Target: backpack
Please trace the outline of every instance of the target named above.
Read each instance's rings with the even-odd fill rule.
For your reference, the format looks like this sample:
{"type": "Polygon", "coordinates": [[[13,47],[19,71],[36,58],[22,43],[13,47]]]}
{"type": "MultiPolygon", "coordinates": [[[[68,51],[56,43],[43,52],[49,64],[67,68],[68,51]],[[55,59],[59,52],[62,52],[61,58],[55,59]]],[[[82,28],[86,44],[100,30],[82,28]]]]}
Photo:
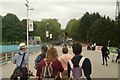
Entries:
{"type": "Polygon", "coordinates": [[[109,55],[110,53],[108,49],[105,54],[105,55],[109,55]]]}
{"type": "Polygon", "coordinates": [[[45,66],[42,67],[42,78],[55,78],[55,74],[53,69],[51,65],[52,65],[52,61],[49,65],[45,60],[45,66]]]}
{"type": "Polygon", "coordinates": [[[118,55],[120,55],[120,49],[118,49],[118,55]]]}
{"type": "Polygon", "coordinates": [[[38,63],[43,59],[45,58],[45,54],[39,54],[36,59],[35,61],[35,65],[34,68],[37,69],[38,67],[38,63]],[[39,57],[40,59],[40,60],[38,59],[39,57]]]}
{"type": "Polygon", "coordinates": [[[79,67],[74,67],[74,66],[71,60],[69,60],[69,63],[72,70],[72,75],[74,79],[79,79],[82,75],[82,65],[85,59],[86,58],[82,57],[79,62],[79,67]]]}

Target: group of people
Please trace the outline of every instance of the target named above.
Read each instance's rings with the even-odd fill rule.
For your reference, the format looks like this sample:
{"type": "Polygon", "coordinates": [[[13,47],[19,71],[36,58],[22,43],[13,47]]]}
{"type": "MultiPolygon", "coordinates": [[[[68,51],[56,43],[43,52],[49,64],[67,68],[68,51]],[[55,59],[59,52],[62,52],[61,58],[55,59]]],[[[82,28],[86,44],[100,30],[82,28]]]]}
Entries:
{"type": "MultiPolygon", "coordinates": [[[[69,80],[73,78],[73,79],[78,80],[81,78],[82,74],[82,69],[87,80],[91,80],[91,78],[90,76],[92,72],[92,68],[91,61],[87,58],[83,57],[81,53],[82,53],[82,44],[81,46],[80,42],[76,41],[72,46],[72,50],[74,54],[74,56],[70,55],[68,51],[67,45],[64,45],[62,48],[62,53],[64,53],[60,56],[58,53],[56,48],[52,46],[48,48],[46,45],[43,45],[41,48],[41,53],[38,55],[37,56],[35,60],[35,64],[34,68],[36,69],[36,75],[35,79],[38,80],[42,80],[40,79],[47,80],[51,79],[54,80],[69,80]],[[72,71],[72,75],[71,73],[72,71]]],[[[28,80],[28,75],[30,74],[29,65],[29,60],[28,56],[27,51],[26,52],[27,47],[25,43],[20,43],[19,48],[20,52],[19,50],[18,54],[15,54],[13,61],[16,65],[16,69],[20,69],[18,70],[24,74],[21,77],[20,75],[21,80],[28,80]]],[[[107,59],[108,57],[109,59],[109,49],[105,46],[103,46],[101,50],[102,51],[102,55],[103,65],[104,65],[108,66],[107,59]],[[105,63],[106,61],[106,65],[105,63]]],[[[116,59],[116,63],[120,57],[120,45],[118,49],[117,48],[118,54],[118,55],[116,59]]],[[[14,79],[12,74],[11,79],[14,80],[18,80],[18,78],[16,76],[14,79]]]]}
{"type": "MultiPolygon", "coordinates": [[[[69,61],[71,61],[74,67],[80,67],[79,63],[83,56],[81,55],[82,49],[82,47],[80,43],[79,42],[75,42],[77,43],[74,43],[72,47],[73,50],[73,54],[74,52],[75,56],[70,55],[68,52],[68,50],[67,45],[63,45],[62,51],[63,55],[59,56],[59,59],[58,57],[58,53],[56,48],[54,47],[50,47],[47,51],[47,47],[45,46],[41,48],[41,53],[43,53],[37,56],[39,56],[45,53],[46,53],[44,58],[42,57],[37,57],[35,60],[35,65],[36,64],[38,64],[38,67],[35,69],[37,70],[36,74],[36,78],[37,80],[45,78],[43,79],[45,80],[47,78],[56,78],[56,80],[67,80],[71,78],[75,78],[78,78],[75,80],[79,79],[78,80],[80,79],[80,75],[79,77],[74,77],[73,75],[74,75],[73,73],[72,77],[70,75],[70,71],[74,70],[73,69],[70,64],[69,61]],[[53,72],[52,74],[52,70],[49,68],[52,67],[53,71],[53,72]],[[40,62],[36,62],[38,59],[39,61],[40,62]],[[51,67],[49,67],[47,71],[47,68],[49,66],[51,67]],[[61,77],[60,75],[61,72],[61,77]]],[[[85,58],[81,67],[83,69],[85,76],[88,79],[86,80],[91,80],[91,77],[90,77],[92,69],[91,71],[91,63],[89,59],[87,58],[85,58]]]]}
{"type": "Polygon", "coordinates": [[[91,43],[93,44],[88,44],[87,49],[87,50],[91,50],[95,51],[96,47],[96,43],[91,43]]]}
{"type": "MultiPolygon", "coordinates": [[[[36,57],[35,62],[36,76],[36,80],[42,80],[40,79],[47,80],[51,79],[54,80],[69,80],[73,78],[76,80],[79,80],[82,75],[82,69],[84,73],[84,77],[85,76],[87,80],[91,80],[90,74],[91,76],[92,70],[91,61],[87,58],[83,57],[81,53],[82,51],[82,46],[77,40],[72,46],[72,51],[73,49],[74,56],[70,55],[68,52],[67,44],[66,46],[65,44],[62,49],[62,51],[63,55],[59,56],[58,55],[57,49],[54,47],[53,46],[49,48],[46,47],[48,46],[43,45],[41,48],[41,54],[36,57]],[[72,76],[71,74],[72,71],[72,76]],[[78,74],[75,74],[76,73],[78,74]]],[[[20,76],[21,80],[28,80],[29,68],[28,61],[29,63],[28,55],[26,53],[26,45],[23,43],[22,43],[18,46],[20,46],[20,51],[19,53],[15,55],[14,60],[13,60],[16,65],[16,67],[20,69],[21,72],[23,72],[24,76],[20,76]],[[19,68],[21,64],[23,54],[25,54],[25,55],[21,68],[19,68]]],[[[17,80],[17,78],[16,78],[12,80],[17,80]]]]}

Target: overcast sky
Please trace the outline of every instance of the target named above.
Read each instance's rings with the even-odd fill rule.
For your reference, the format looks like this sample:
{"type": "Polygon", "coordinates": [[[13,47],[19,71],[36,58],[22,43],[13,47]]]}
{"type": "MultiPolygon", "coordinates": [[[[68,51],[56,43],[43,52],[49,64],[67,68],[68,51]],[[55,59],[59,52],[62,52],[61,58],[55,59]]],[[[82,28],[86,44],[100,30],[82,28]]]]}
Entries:
{"type": "MultiPolygon", "coordinates": [[[[34,8],[34,10],[29,10],[29,18],[35,20],[40,20],[44,18],[57,18],[58,20],[58,22],[60,22],[62,26],[62,28],[65,28],[67,22],[71,19],[75,18],[77,19],[81,17],[87,12],[91,13],[95,12],[99,12],[100,14],[100,15],[104,16],[104,15],[108,16],[112,19],[116,18],[115,17],[116,4],[116,0],[29,0],[30,3],[29,4],[31,8],[34,8]]],[[[16,15],[17,15],[17,17],[21,20],[25,18],[26,18],[26,5],[25,7],[26,0],[0,0],[0,15],[4,16],[8,13],[12,13],[16,15]]]]}

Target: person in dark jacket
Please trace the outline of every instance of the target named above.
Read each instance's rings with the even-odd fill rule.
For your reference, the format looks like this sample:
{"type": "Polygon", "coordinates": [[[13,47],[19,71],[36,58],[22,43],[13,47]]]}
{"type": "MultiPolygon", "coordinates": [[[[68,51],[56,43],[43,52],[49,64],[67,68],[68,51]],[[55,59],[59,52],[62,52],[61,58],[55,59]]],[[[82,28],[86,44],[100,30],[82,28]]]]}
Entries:
{"type": "MultiPolygon", "coordinates": [[[[75,55],[71,60],[74,66],[74,67],[78,67],[79,65],[80,60],[83,56],[81,54],[82,50],[82,46],[79,42],[75,42],[72,47],[73,51],[73,52],[75,55]]],[[[91,62],[88,58],[84,58],[86,59],[83,61],[82,67],[84,74],[84,76],[88,79],[86,80],[91,80],[90,74],[91,76],[92,70],[91,62]]],[[[70,79],[70,71],[72,70],[68,61],[68,79],[70,79]]]]}
{"type": "Polygon", "coordinates": [[[120,57],[120,45],[117,50],[118,56],[117,56],[115,61],[118,62],[118,60],[120,57]]]}
{"type": "Polygon", "coordinates": [[[46,53],[48,49],[46,45],[43,45],[41,48],[41,54],[38,55],[35,60],[35,64],[34,68],[37,69],[38,65],[38,64],[41,60],[45,58],[46,54],[46,53]]]}
{"type": "Polygon", "coordinates": [[[106,62],[106,66],[108,66],[107,60],[107,56],[109,58],[108,54],[109,56],[109,52],[108,48],[104,45],[101,50],[102,54],[103,65],[102,63],[103,66],[105,62],[104,63],[104,59],[106,62]]]}

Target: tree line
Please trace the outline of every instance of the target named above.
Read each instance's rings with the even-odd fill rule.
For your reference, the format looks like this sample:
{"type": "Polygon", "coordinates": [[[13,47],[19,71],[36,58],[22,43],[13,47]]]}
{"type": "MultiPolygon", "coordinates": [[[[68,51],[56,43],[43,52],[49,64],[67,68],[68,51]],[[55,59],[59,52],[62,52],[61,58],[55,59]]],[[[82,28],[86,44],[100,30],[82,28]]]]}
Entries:
{"type": "MultiPolygon", "coordinates": [[[[0,16],[1,19],[2,17],[2,42],[10,42],[12,44],[16,44],[16,42],[26,42],[27,38],[26,40],[27,36],[27,20],[25,19],[24,18],[21,22],[20,20],[15,14],[9,13],[5,16],[0,16]]],[[[46,33],[46,31],[50,31],[48,32],[52,34],[52,38],[53,40],[57,39],[57,37],[61,35],[61,25],[58,21],[57,19],[43,19],[40,21],[33,21],[34,31],[30,32],[29,31],[29,36],[40,36],[43,42],[45,41],[46,33]]]]}
{"type": "Polygon", "coordinates": [[[110,42],[110,46],[118,46],[119,43],[120,45],[120,36],[119,38],[120,32],[120,17],[119,15],[118,19],[114,20],[110,19],[110,18],[105,16],[101,16],[98,12],[96,13],[91,13],[91,14],[87,12],[80,18],[78,19],[72,19],[68,22],[66,27],[65,32],[67,32],[69,37],[73,38],[74,40],[78,40],[85,43],[97,43],[99,45],[107,45],[109,40],[110,42]]]}
{"type": "MultiPolygon", "coordinates": [[[[91,13],[86,12],[81,18],[77,19],[73,19],[69,20],[64,31],[62,30],[61,29],[61,25],[58,21],[58,19],[43,19],[39,21],[34,21],[33,23],[34,27],[34,31],[30,32],[29,31],[29,36],[40,36],[43,42],[45,42],[46,38],[46,31],[49,31],[50,34],[52,34],[52,40],[56,40],[58,37],[59,36],[64,35],[62,34],[67,34],[67,36],[73,38],[75,40],[79,40],[80,42],[89,43],[97,43],[99,45],[107,45],[108,43],[108,41],[110,41],[110,45],[113,46],[117,46],[120,42],[120,16],[115,20],[110,19],[108,16],[101,16],[98,12],[89,14],[91,13]]],[[[15,44],[17,42],[26,42],[27,26],[27,21],[26,19],[20,20],[15,14],[9,13],[7,15],[3,16],[0,15],[0,19],[2,19],[2,41],[5,42],[11,42],[11,44],[15,44]]]]}

